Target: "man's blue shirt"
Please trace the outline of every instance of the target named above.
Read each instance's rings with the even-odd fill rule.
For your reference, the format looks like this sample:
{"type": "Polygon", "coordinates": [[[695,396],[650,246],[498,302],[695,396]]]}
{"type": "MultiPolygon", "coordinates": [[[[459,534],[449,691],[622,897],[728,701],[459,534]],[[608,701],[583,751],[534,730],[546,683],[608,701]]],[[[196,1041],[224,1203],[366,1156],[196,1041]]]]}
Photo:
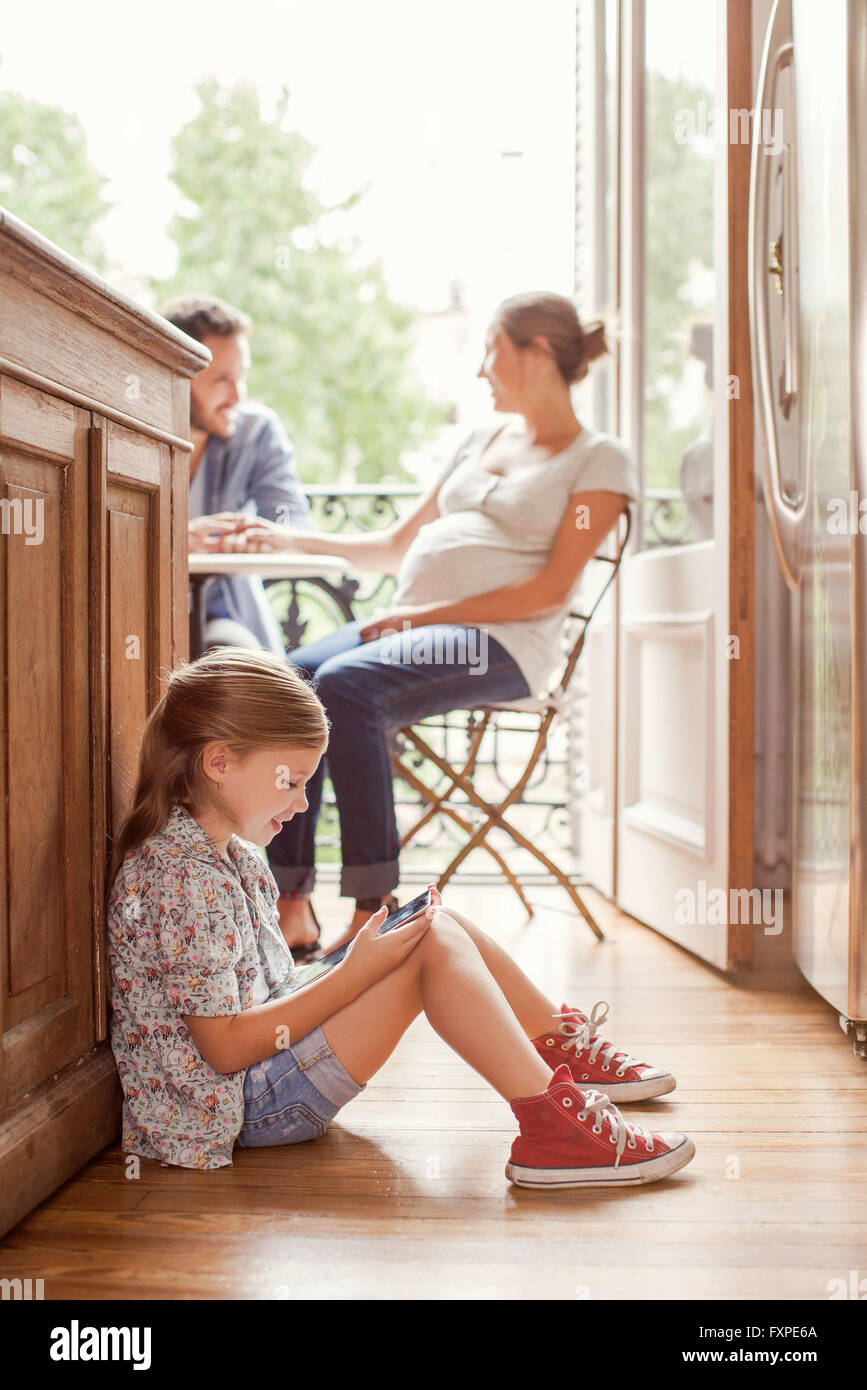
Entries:
{"type": "MultiPolygon", "coordinates": [[[[211,435],[190,490],[190,518],[226,511],[244,511],[293,527],[310,528],[309,506],[294,468],[294,448],[275,412],[258,402],[246,401],[238,406],[236,431],[227,439],[211,435]]],[[[264,647],[284,655],[284,642],[260,578],[229,576],[211,581],[208,591],[207,617],[225,616],[243,623],[264,647]]]]}

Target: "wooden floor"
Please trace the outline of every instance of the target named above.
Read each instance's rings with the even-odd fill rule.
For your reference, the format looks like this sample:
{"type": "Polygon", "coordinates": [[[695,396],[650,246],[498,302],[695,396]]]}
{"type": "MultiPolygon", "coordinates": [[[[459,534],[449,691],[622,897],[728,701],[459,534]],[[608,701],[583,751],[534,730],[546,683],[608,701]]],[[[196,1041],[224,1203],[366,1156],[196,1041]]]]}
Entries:
{"type": "MultiPolygon", "coordinates": [[[[828,1281],[867,1276],[867,1065],[855,1059],[832,1011],[803,981],[792,965],[784,938],[757,936],[757,967],[734,982],[588,894],[610,938],[598,945],[552,889],[534,890],[541,909],[528,926],[507,891],[465,887],[446,898],[509,946],[526,970],[554,997],[586,1009],[603,997],[612,1009],[604,1034],[640,1058],[670,1068],[679,1079],[676,1093],[657,1102],[623,1107],[627,1118],[691,1133],[698,1151],[691,1165],[665,1182],[617,1192],[543,1193],[512,1188],[503,1173],[515,1127],[510,1108],[419,1019],[385,1067],[318,1142],[283,1148],[236,1150],[234,1167],[202,1174],[143,1161],[139,1180],[127,1180],[119,1146],[106,1150],[0,1242],[0,1274],[45,1279],[45,1298],[440,1299],[828,1299],[828,1281]]],[[[347,903],[323,897],[324,914],[337,932],[347,903]]]]}

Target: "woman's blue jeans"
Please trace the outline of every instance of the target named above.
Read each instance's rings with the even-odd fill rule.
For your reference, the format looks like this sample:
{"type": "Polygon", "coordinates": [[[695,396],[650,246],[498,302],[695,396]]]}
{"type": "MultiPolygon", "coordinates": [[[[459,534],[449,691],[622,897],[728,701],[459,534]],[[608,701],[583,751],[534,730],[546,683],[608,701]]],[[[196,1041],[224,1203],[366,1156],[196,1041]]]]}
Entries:
{"type": "Polygon", "coordinates": [[[398,884],[400,839],[395,818],[388,732],[434,715],[480,703],[525,698],[530,694],[524,675],[504,647],[482,629],[446,624],[419,627],[362,644],[358,622],[351,622],[316,642],[297,649],[287,659],[313,684],[331,722],[329,746],[306,790],[309,811],[293,818],[268,845],[269,864],[282,895],[312,891],[315,879],[315,834],[326,768],[331,778],[339,814],[342,845],[341,895],[357,898],[385,896],[398,884]]]}

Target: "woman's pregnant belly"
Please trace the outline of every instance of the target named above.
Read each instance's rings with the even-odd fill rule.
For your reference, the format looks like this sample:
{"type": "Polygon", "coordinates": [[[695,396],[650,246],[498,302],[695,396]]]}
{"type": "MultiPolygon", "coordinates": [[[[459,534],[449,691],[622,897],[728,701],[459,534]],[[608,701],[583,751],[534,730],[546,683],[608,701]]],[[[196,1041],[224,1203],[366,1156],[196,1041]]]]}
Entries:
{"type": "Polygon", "coordinates": [[[407,551],[399,572],[393,603],[411,605],[458,600],[503,587],[529,577],[543,567],[547,557],[536,545],[504,532],[480,513],[457,513],[443,516],[423,527],[407,551]]]}

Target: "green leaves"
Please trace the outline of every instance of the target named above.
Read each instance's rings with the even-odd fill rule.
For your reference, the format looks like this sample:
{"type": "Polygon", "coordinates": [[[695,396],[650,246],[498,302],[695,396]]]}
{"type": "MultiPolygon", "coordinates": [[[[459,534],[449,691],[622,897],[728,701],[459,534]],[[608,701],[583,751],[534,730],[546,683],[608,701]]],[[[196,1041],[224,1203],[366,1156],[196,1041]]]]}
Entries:
{"type": "Polygon", "coordinates": [[[175,276],[155,287],[160,298],[195,289],[212,291],[250,314],[254,321],[249,393],[277,410],[295,444],[301,475],[307,482],[407,480],[398,458],[404,449],[413,448],[443,420],[442,411],[427,400],[412,371],[413,313],[390,300],[380,264],[362,264],[356,240],[340,230],[340,219],[365,193],[359,188],[336,206],[325,206],[310,186],[313,147],[293,126],[285,88],[273,112],[263,115],[257,90],[247,84],[227,89],[211,78],[197,86],[202,109],[175,137],[173,179],[197,216],[177,215],[168,229],[179,250],[175,276]]]}
{"type": "Polygon", "coordinates": [[[18,94],[0,94],[0,203],[64,250],[98,270],[105,269],[105,255],[94,226],[109,208],[102,191],[107,181],[94,167],[87,156],[84,134],[76,117],[61,109],[25,99],[18,94]]]}

